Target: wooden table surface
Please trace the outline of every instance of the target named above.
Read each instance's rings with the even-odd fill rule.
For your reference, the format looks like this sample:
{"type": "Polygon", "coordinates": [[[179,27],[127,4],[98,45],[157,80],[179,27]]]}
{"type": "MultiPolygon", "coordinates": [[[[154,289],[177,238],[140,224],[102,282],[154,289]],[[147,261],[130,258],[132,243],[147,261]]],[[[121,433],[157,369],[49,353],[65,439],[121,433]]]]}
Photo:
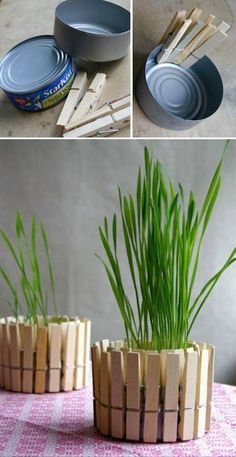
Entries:
{"type": "Polygon", "coordinates": [[[177,9],[184,9],[191,10],[194,6],[203,9],[205,17],[211,13],[215,15],[217,21],[223,20],[231,25],[228,38],[215,49],[209,56],[217,66],[221,74],[224,85],[224,98],[221,106],[215,114],[192,129],[185,131],[173,131],[161,128],[156,125],[143,114],[135,99],[134,102],[134,136],[139,137],[236,137],[236,25],[235,21],[236,15],[236,0],[145,0],[145,9],[143,0],[134,0],[134,80],[152,49],[156,47],[164,31],[171,19],[177,9]]]}
{"type": "MultiPolygon", "coordinates": [[[[53,33],[54,15],[55,7],[63,0],[0,0],[0,59],[4,56],[6,52],[19,42],[33,36],[53,33]]],[[[9,101],[4,92],[0,89],[0,137],[61,137],[61,129],[55,125],[64,103],[62,103],[51,109],[40,113],[27,113],[16,109],[9,101]]],[[[107,81],[101,95],[98,107],[109,101],[120,98],[130,93],[130,57],[129,53],[126,57],[116,62],[101,64],[97,64],[92,67],[92,71],[106,73],[107,77],[107,81]]],[[[129,9],[130,0],[110,0],[119,5],[129,9]]],[[[130,137],[130,129],[126,128],[111,137],[119,136],[126,137],[130,137]]]]}

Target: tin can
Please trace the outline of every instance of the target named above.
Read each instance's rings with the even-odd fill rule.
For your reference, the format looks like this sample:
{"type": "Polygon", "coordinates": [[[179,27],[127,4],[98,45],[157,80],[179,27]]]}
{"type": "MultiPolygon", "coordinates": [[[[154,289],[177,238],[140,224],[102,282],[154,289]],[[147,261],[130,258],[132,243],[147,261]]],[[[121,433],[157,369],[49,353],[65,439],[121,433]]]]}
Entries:
{"type": "Polygon", "coordinates": [[[138,103],[140,107],[143,111],[153,122],[161,127],[172,130],[185,130],[193,127],[203,120],[214,114],[221,104],[223,97],[223,85],[221,77],[218,70],[211,60],[205,55],[188,68],[170,63],[156,64],[156,57],[163,47],[160,45],[151,52],[148,57],[144,66],[139,73],[136,82],[135,92],[138,103]]]}
{"type": "Polygon", "coordinates": [[[3,89],[14,106],[22,110],[32,112],[37,112],[51,108],[61,102],[67,95],[73,82],[75,74],[71,57],[57,46],[53,36],[47,35],[45,36],[36,36],[20,43],[10,50],[0,62],[0,87],[3,89]]]}
{"type": "Polygon", "coordinates": [[[130,13],[125,9],[120,6],[108,1],[94,0],[66,0],[58,5],[55,12],[54,33],[55,39],[59,46],[72,56],[81,61],[102,62],[114,61],[120,59],[126,55],[128,51],[130,39],[130,13]]]}

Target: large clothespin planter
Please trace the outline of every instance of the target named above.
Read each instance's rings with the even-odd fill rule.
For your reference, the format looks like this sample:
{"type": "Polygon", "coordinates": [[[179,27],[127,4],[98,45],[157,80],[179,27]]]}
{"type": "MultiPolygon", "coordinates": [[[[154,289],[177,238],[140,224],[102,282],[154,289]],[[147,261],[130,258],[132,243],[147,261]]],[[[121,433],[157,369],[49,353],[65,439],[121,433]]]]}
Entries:
{"type": "Polygon", "coordinates": [[[61,319],[50,316],[48,319],[48,324],[46,327],[43,318],[39,316],[37,325],[28,322],[23,317],[19,318],[17,323],[13,317],[5,318],[0,320],[0,387],[10,391],[29,393],[40,393],[49,392],[70,391],[87,386],[89,382],[89,360],[90,344],[91,322],[85,318],[82,319],[65,317],[61,319]]]}
{"type": "Polygon", "coordinates": [[[92,347],[93,389],[94,403],[94,426],[104,435],[124,440],[141,441],[149,443],[166,442],[174,442],[179,439],[183,441],[201,437],[210,430],[212,393],[214,373],[214,347],[208,344],[191,342],[187,349],[154,351],[148,350],[130,350],[125,342],[119,341],[109,344],[109,340],[104,340],[100,343],[95,343],[92,347]]]}

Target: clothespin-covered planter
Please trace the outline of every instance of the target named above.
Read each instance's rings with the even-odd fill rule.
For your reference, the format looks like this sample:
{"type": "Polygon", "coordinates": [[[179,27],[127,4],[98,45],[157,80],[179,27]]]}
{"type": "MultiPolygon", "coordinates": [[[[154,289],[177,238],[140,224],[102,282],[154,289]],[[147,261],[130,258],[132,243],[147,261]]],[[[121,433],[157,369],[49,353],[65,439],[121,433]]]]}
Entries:
{"type": "Polygon", "coordinates": [[[201,244],[220,188],[222,159],[216,169],[201,208],[199,208],[192,191],[186,197],[186,191],[180,183],[177,191],[174,183],[164,175],[163,168],[158,160],[155,161],[145,147],[145,170],[139,169],[137,180],[136,195],[123,195],[119,188],[120,224],[115,213],[111,224],[105,216],[103,227],[99,227],[99,232],[106,258],[99,257],[104,267],[124,324],[125,340],[111,343],[107,340],[92,345],[94,409],[95,426],[102,434],[122,439],[155,443],[159,441],[174,442],[180,439],[184,441],[203,436],[210,428],[212,391],[214,372],[214,347],[205,343],[190,342],[190,334],[196,319],[219,278],[230,265],[236,261],[236,250],[235,246],[223,266],[203,286],[197,294],[193,289],[200,258],[201,244]],[[121,263],[119,246],[122,239],[124,243],[127,261],[130,272],[130,281],[133,286],[132,295],[127,286],[127,270],[123,271],[121,263]],[[124,236],[120,239],[118,235],[120,226],[124,236]]]}
{"type": "Polygon", "coordinates": [[[20,212],[16,212],[15,238],[10,238],[6,231],[0,226],[0,241],[8,251],[10,258],[14,260],[17,273],[12,280],[12,271],[9,273],[5,266],[0,263],[0,275],[2,291],[7,285],[8,293],[5,297],[13,316],[0,319],[0,387],[17,392],[32,393],[71,391],[88,385],[89,377],[89,362],[91,323],[87,318],[71,317],[59,314],[57,304],[56,284],[50,247],[46,229],[42,222],[38,223],[33,215],[31,222],[31,227],[27,230],[20,212]],[[53,315],[49,315],[49,304],[53,310],[53,315]],[[48,277],[46,282],[45,271],[48,277]]]}
{"type": "Polygon", "coordinates": [[[102,434],[116,438],[153,443],[160,441],[169,442],[174,442],[179,439],[183,441],[201,437],[210,430],[212,392],[214,372],[214,346],[203,343],[189,343],[189,347],[185,350],[163,350],[159,352],[145,350],[133,351],[128,348],[125,342],[109,343],[106,339],[107,343],[95,343],[92,348],[93,385],[94,407],[94,425],[102,434]]]}
{"type": "Polygon", "coordinates": [[[45,326],[43,319],[38,316],[38,325],[29,323],[23,318],[19,318],[18,322],[12,317],[0,319],[0,387],[4,388],[11,391],[29,393],[35,392],[36,393],[68,391],[79,389],[88,385],[89,381],[89,364],[91,321],[85,318],[84,319],[64,317],[61,319],[49,316],[48,319],[48,325],[45,326]]]}

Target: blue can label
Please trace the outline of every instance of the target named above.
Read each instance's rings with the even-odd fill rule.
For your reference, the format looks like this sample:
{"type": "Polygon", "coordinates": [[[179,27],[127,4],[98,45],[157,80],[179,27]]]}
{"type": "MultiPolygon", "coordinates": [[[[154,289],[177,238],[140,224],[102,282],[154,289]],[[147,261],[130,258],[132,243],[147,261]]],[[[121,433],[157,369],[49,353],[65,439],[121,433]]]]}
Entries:
{"type": "Polygon", "coordinates": [[[65,98],[69,91],[73,82],[75,74],[73,70],[72,62],[70,62],[63,74],[59,78],[49,85],[42,89],[38,91],[33,93],[17,94],[7,94],[12,103],[18,108],[27,111],[35,112],[36,111],[41,111],[53,107],[65,98]]]}

